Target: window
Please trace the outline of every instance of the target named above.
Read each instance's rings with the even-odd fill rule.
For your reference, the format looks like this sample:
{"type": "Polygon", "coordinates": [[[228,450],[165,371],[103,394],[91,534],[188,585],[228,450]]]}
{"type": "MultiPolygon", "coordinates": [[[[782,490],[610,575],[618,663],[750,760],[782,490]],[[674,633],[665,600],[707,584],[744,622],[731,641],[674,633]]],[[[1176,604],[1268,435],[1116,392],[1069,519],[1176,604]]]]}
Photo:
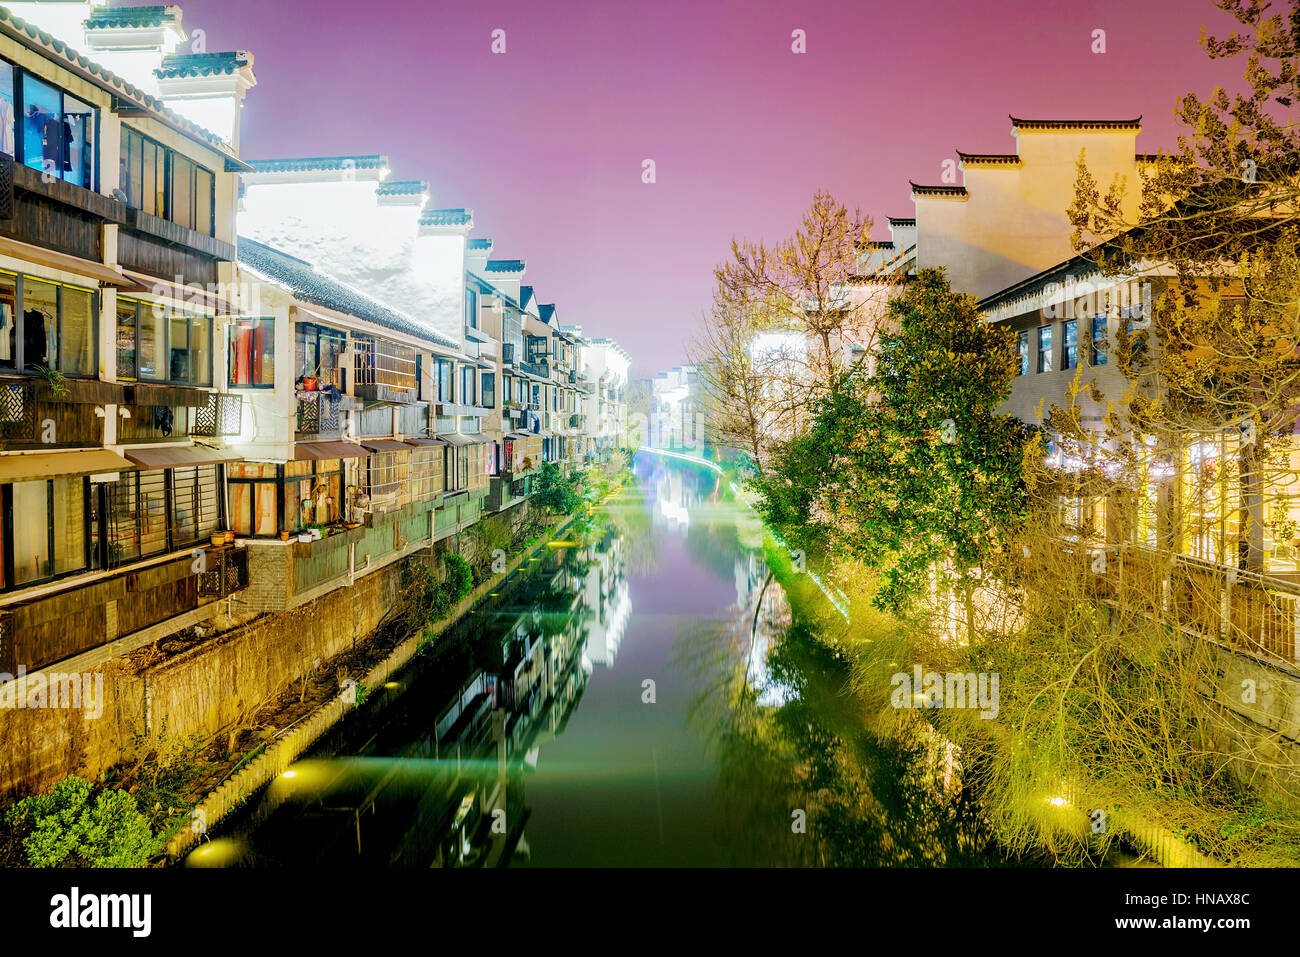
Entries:
{"type": "Polygon", "coordinates": [[[128,205],[206,235],[214,235],[215,175],[188,158],[145,137],[139,132],[124,125],[121,134],[121,187],[126,194],[128,205]]]}
{"type": "Polygon", "coordinates": [[[94,189],[94,158],[95,112],[93,108],[64,93],[56,87],[24,72],[21,77],[21,89],[23,121],[21,125],[21,151],[24,164],[47,175],[90,189],[94,189]]]}
{"type": "Polygon", "coordinates": [[[307,377],[315,378],[318,390],[332,385],[341,391],[346,388],[345,371],[342,355],[346,348],[346,333],[308,323],[296,323],[294,327],[295,335],[295,384],[299,384],[307,377]]]}
{"type": "Polygon", "coordinates": [[[0,368],[16,369],[18,360],[17,283],[17,276],[9,273],[0,273],[0,368]]]}
{"type": "Polygon", "coordinates": [[[95,291],[11,273],[0,273],[0,368],[35,370],[42,367],[58,371],[70,376],[92,376],[97,371],[97,301],[95,291]]]}
{"type": "Polygon", "coordinates": [[[435,366],[434,370],[436,394],[436,402],[450,403],[454,401],[453,387],[454,375],[454,364],[451,360],[434,357],[435,366]]]}
{"type": "Polygon", "coordinates": [[[272,464],[240,463],[227,466],[230,526],[237,534],[257,536],[272,536],[277,534],[278,517],[277,510],[279,495],[279,466],[272,464]]]}
{"type": "Polygon", "coordinates": [[[1107,319],[1105,315],[1100,315],[1092,317],[1092,334],[1093,364],[1098,365],[1107,364],[1108,333],[1107,319]]]}
{"type": "Polygon", "coordinates": [[[0,61],[0,150],[11,156],[15,156],[15,119],[18,113],[15,107],[16,99],[14,86],[15,68],[9,63],[0,61]]]}
{"type": "Polygon", "coordinates": [[[229,386],[234,387],[257,388],[270,388],[274,386],[274,318],[260,317],[240,320],[232,324],[230,334],[229,373],[229,386]]]}
{"type": "Polygon", "coordinates": [[[1052,372],[1052,327],[1048,326],[1038,327],[1038,342],[1037,373],[1052,372]]]}
{"type": "Polygon", "coordinates": [[[495,391],[495,373],[485,372],[481,376],[481,388],[480,399],[482,407],[489,408],[496,408],[495,391]]]}
{"type": "Polygon", "coordinates": [[[479,329],[478,306],[478,295],[476,290],[467,288],[466,291],[466,307],[465,323],[467,328],[479,329]]]}
{"type": "Polygon", "coordinates": [[[10,488],[9,507],[10,552],[13,568],[12,585],[20,586],[83,570],[88,567],[87,509],[89,482],[84,477],[59,478],[14,483],[10,488]]]}
{"type": "Polygon", "coordinates": [[[1078,364],[1078,349],[1077,320],[1066,320],[1063,325],[1063,358],[1062,369],[1067,370],[1076,368],[1078,364]]]}
{"type": "Polygon", "coordinates": [[[475,383],[476,377],[476,366],[466,364],[461,366],[460,393],[460,404],[473,405],[477,402],[475,383]]]}
{"type": "Polygon", "coordinates": [[[211,317],[168,308],[164,304],[118,297],[116,311],[117,321],[116,348],[118,379],[169,382],[210,386],[212,364],[211,317]]]}

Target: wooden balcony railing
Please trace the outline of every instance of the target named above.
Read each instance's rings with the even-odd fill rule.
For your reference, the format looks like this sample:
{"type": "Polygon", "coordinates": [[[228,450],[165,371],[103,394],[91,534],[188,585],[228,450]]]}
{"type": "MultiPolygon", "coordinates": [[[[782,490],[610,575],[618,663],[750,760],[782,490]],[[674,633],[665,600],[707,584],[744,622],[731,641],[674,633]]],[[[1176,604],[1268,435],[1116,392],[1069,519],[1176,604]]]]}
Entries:
{"type": "Polygon", "coordinates": [[[1298,665],[1296,638],[1300,620],[1300,584],[1143,546],[1124,545],[1107,549],[1107,573],[1091,576],[1091,591],[1098,598],[1115,601],[1136,612],[1162,618],[1182,630],[1289,665],[1298,665]]]}

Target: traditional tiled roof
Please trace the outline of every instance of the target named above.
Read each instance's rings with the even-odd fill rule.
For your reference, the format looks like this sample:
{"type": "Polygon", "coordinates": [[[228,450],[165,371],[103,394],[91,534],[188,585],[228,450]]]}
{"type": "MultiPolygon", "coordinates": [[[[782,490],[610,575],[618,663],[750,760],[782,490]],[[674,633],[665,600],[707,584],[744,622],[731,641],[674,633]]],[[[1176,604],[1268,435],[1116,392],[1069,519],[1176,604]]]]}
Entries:
{"type": "Polygon", "coordinates": [[[473,225],[473,210],[465,208],[456,208],[454,209],[444,209],[426,210],[420,217],[419,224],[423,226],[462,226],[473,225]]]}
{"type": "Polygon", "coordinates": [[[242,164],[231,151],[228,143],[219,136],[169,109],[158,99],[146,93],[123,78],[81,54],[59,39],[16,16],[6,8],[0,5],[0,32],[6,32],[23,44],[43,52],[56,62],[75,73],[81,74],[89,81],[127,98],[149,110],[183,133],[220,150],[235,164],[242,164]]]}
{"type": "Polygon", "coordinates": [[[349,285],[316,270],[310,263],[241,236],[237,245],[239,263],[271,281],[287,288],[296,298],[390,329],[453,348],[460,348],[455,341],[420,324],[409,316],[375,300],[349,285]]]}
{"type": "Polygon", "coordinates": [[[471,250],[490,251],[493,245],[493,241],[489,238],[473,238],[468,241],[467,248],[471,250]]]}
{"type": "Polygon", "coordinates": [[[427,181],[415,180],[404,180],[402,181],[388,181],[379,184],[376,191],[378,196],[404,196],[419,195],[428,191],[429,185],[427,181]]]}
{"type": "Polygon", "coordinates": [[[525,262],[519,259],[497,260],[489,259],[484,267],[486,272],[493,273],[522,273],[525,269],[525,262]]]}
{"type": "Polygon", "coordinates": [[[928,195],[964,197],[968,194],[965,186],[945,185],[920,185],[909,181],[913,195],[928,195]]]}
{"type": "Polygon", "coordinates": [[[989,154],[967,153],[957,150],[957,155],[964,166],[988,166],[1015,167],[1021,165],[1021,160],[1018,154],[989,154]]]}
{"type": "Polygon", "coordinates": [[[526,310],[534,298],[534,287],[527,285],[521,285],[520,290],[519,304],[521,308],[526,310]]]}
{"type": "Polygon", "coordinates": [[[200,77],[232,74],[253,63],[252,54],[247,51],[227,51],[210,53],[172,54],[164,57],[159,68],[154,71],[155,75],[161,79],[191,77],[200,77]]]}
{"type": "Polygon", "coordinates": [[[555,304],[539,304],[538,309],[541,320],[549,324],[553,319],[555,315],[555,304]]]}
{"type": "Polygon", "coordinates": [[[911,227],[916,225],[916,221],[915,218],[908,218],[888,217],[888,224],[895,227],[911,227]]]}
{"type": "Polygon", "coordinates": [[[871,249],[892,249],[894,245],[892,241],[874,240],[865,240],[858,244],[860,248],[871,249]]]}
{"type": "Polygon", "coordinates": [[[346,156],[288,158],[247,161],[255,173],[267,173],[317,171],[340,171],[346,169],[366,170],[384,168],[388,166],[388,157],[381,155],[352,155],[346,156]]]}
{"type": "Polygon", "coordinates": [[[1021,118],[1009,115],[1013,127],[1019,130],[1137,130],[1141,128],[1142,115],[1130,120],[1040,120],[1021,118]]]}
{"type": "Polygon", "coordinates": [[[146,6],[98,8],[92,11],[83,24],[89,29],[101,29],[143,27],[157,27],[169,22],[179,22],[181,17],[181,7],[174,5],[151,5],[146,6]]]}

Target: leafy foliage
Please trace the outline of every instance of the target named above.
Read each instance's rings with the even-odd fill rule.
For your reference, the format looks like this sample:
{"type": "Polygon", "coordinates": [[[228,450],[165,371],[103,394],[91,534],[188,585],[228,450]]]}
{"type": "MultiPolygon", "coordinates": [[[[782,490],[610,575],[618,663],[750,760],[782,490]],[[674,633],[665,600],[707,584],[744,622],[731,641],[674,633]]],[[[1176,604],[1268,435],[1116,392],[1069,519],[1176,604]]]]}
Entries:
{"type": "Polygon", "coordinates": [[[867,375],[857,368],[843,374],[818,405],[812,429],[781,447],[768,474],[750,483],[760,493],[762,515],[797,547],[879,567],[884,583],[875,600],[880,608],[905,610],[925,591],[931,566],[950,566],[965,587],[971,572],[1012,533],[1024,517],[1028,494],[1022,476],[1022,461],[1031,444],[1032,431],[1013,417],[994,412],[1008,394],[1017,364],[1013,334],[982,321],[972,297],[953,294],[940,270],[925,270],[889,307],[895,331],[883,333],[876,369],[867,375]]]}
{"type": "Polygon", "coordinates": [[[583,504],[584,476],[582,472],[571,476],[565,476],[558,464],[551,462],[543,464],[535,475],[533,501],[554,514],[574,514],[583,504]]]}
{"type": "Polygon", "coordinates": [[[135,798],[125,791],[114,789],[102,791],[91,801],[92,785],[80,777],[69,776],[56,784],[49,792],[25,798],[7,812],[6,822],[24,832],[23,845],[31,865],[37,867],[79,866],[100,867],[141,867],[155,850],[155,838],[146,818],[138,809],[135,798]]]}

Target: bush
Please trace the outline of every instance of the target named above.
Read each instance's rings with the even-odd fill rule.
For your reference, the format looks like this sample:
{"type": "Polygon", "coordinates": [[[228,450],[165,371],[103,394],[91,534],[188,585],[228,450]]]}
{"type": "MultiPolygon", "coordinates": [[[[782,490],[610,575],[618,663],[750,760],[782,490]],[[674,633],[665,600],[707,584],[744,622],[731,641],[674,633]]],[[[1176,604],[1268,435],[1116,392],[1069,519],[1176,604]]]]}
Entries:
{"type": "Polygon", "coordinates": [[[102,791],[91,803],[92,785],[80,777],[69,776],[56,784],[48,793],[25,798],[7,812],[6,822],[23,832],[23,845],[30,864],[35,867],[79,866],[100,867],[141,867],[155,850],[155,838],[146,818],[138,809],[135,798],[126,791],[115,789],[102,791]]]}
{"type": "Polygon", "coordinates": [[[446,553],[444,557],[444,567],[446,571],[446,577],[443,584],[448,593],[449,604],[453,606],[468,596],[473,587],[473,570],[468,561],[460,555],[455,553],[446,553]]]}
{"type": "Polygon", "coordinates": [[[544,463],[534,479],[534,492],[533,501],[552,513],[569,515],[577,511],[582,505],[583,477],[581,473],[576,477],[565,477],[556,463],[544,463]]]}

